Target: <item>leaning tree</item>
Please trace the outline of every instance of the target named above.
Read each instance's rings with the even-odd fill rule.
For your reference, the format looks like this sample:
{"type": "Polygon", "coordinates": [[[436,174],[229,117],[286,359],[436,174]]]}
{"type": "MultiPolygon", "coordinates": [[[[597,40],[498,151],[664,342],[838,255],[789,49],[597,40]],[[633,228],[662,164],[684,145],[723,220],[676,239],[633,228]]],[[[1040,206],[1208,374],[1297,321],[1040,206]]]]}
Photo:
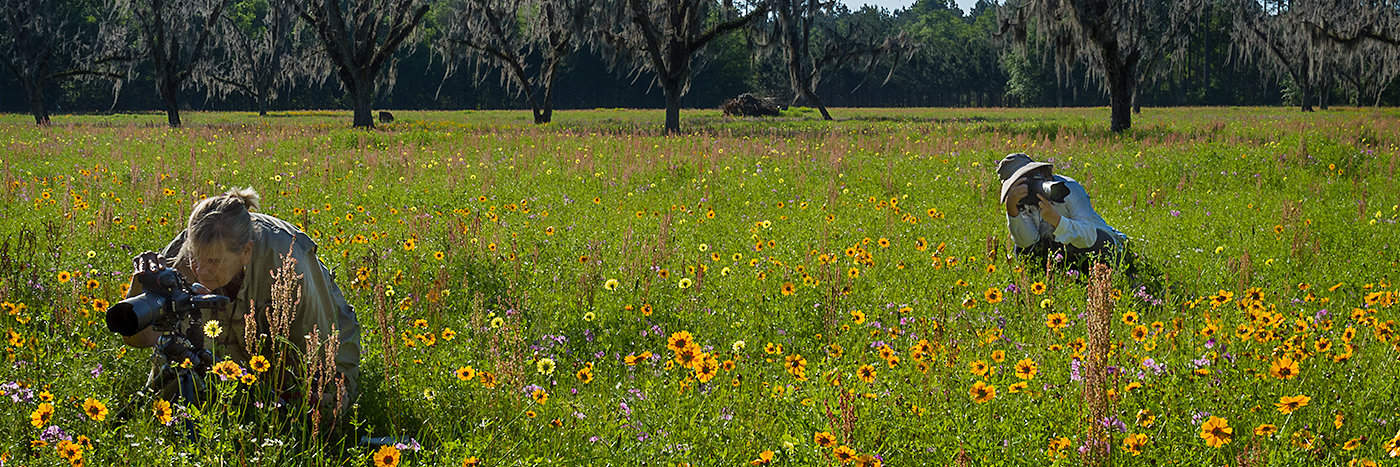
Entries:
{"type": "Polygon", "coordinates": [[[552,117],[552,97],[554,82],[560,67],[564,65],[568,57],[583,46],[591,19],[595,17],[595,0],[454,0],[437,16],[443,33],[433,46],[445,61],[444,82],[455,72],[459,62],[470,60],[474,61],[477,81],[481,82],[494,70],[498,71],[502,85],[524,97],[531,108],[535,124],[548,123],[552,117]]]}
{"type": "Polygon", "coordinates": [[[297,3],[300,15],[315,32],[324,49],[326,57],[352,102],[354,128],[373,128],[372,103],[382,73],[391,67],[395,53],[421,23],[430,8],[421,0],[302,0],[297,3]]]}
{"type": "Polygon", "coordinates": [[[1000,7],[1000,35],[1021,50],[1028,46],[1029,33],[1033,27],[1054,56],[1057,73],[1064,74],[1076,64],[1084,64],[1092,79],[1097,80],[1109,94],[1111,111],[1110,129],[1116,133],[1131,128],[1131,111],[1136,88],[1143,77],[1141,68],[1157,56],[1180,57],[1188,43],[1202,0],[1012,0],[1000,7]]]}
{"type": "Polygon", "coordinates": [[[69,79],[103,77],[117,79],[122,77],[115,68],[125,57],[121,55],[109,55],[98,48],[102,28],[110,24],[99,4],[77,0],[0,0],[0,49],[8,52],[0,56],[0,63],[12,73],[23,89],[36,125],[48,125],[50,121],[49,106],[45,94],[45,90],[69,79]]]}
{"type": "Polygon", "coordinates": [[[237,0],[227,8],[217,25],[217,45],[212,51],[211,59],[203,62],[195,78],[216,98],[236,94],[250,98],[261,115],[266,116],[270,102],[278,98],[280,92],[304,82],[316,83],[325,79],[329,71],[317,56],[320,52],[319,41],[300,22],[295,0],[237,0]]]}
{"type": "Polygon", "coordinates": [[[673,134],[680,132],[679,114],[682,96],[688,92],[693,72],[703,65],[701,50],[712,41],[728,33],[744,28],[768,12],[769,0],[726,0],[722,3],[712,0],[600,0],[599,27],[596,31],[605,47],[599,48],[614,67],[625,66],[636,76],[644,71],[653,74],[655,83],[660,85],[666,97],[665,132],[673,134]]]}
{"type": "Polygon", "coordinates": [[[903,55],[914,50],[913,43],[905,33],[890,33],[865,21],[861,15],[853,14],[847,6],[835,0],[772,0],[772,12],[768,21],[757,23],[759,31],[753,36],[763,52],[781,53],[785,63],[790,87],[794,94],[794,104],[800,98],[817,107],[824,120],[833,120],[816,90],[826,74],[854,64],[866,76],[880,63],[887,60],[891,62],[886,81],[892,76],[896,65],[903,55]]]}

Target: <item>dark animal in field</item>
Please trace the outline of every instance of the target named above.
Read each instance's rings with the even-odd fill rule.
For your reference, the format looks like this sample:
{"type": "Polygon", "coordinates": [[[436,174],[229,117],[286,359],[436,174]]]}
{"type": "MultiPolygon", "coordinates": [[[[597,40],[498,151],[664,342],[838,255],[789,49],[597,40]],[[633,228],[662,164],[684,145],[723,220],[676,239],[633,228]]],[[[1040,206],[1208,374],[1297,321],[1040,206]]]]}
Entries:
{"type": "Polygon", "coordinates": [[[379,111],[378,116],[379,122],[385,124],[394,122],[394,117],[392,113],[388,111],[379,111]]]}
{"type": "Polygon", "coordinates": [[[725,116],[755,117],[772,116],[779,116],[779,105],[771,99],[759,97],[749,93],[744,93],[732,99],[725,101],[721,107],[725,116]]]}

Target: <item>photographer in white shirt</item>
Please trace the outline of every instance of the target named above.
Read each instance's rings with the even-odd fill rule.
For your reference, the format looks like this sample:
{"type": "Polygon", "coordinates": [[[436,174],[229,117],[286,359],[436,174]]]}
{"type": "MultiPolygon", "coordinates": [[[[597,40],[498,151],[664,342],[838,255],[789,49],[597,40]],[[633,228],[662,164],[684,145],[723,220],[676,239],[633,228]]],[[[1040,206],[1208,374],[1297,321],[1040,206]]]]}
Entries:
{"type": "Polygon", "coordinates": [[[1035,161],[1022,152],[1008,155],[998,162],[997,170],[1002,183],[1000,198],[1007,216],[1008,228],[1016,246],[1015,253],[1037,255],[1061,251],[1072,261],[1092,252],[1102,256],[1122,252],[1127,236],[1107,224],[1093,208],[1088,195],[1083,186],[1071,178],[1054,174],[1052,164],[1035,161]]]}

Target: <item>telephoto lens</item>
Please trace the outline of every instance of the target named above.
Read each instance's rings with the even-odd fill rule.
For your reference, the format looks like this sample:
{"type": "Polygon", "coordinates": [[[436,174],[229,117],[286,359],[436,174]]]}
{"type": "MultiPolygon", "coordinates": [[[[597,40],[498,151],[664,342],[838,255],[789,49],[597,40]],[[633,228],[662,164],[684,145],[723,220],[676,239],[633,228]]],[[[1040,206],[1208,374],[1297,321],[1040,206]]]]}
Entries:
{"type": "Polygon", "coordinates": [[[163,269],[156,271],[149,271],[137,275],[138,282],[142,285],[143,293],[121,301],[107,309],[106,320],[109,330],[125,336],[131,336],[145,328],[160,317],[172,299],[179,300],[184,294],[182,289],[183,279],[179,272],[173,269],[163,269]]]}
{"type": "Polygon", "coordinates": [[[121,301],[108,308],[106,315],[106,323],[110,331],[126,336],[131,336],[149,326],[161,313],[167,301],[166,297],[148,292],[121,301]]]}

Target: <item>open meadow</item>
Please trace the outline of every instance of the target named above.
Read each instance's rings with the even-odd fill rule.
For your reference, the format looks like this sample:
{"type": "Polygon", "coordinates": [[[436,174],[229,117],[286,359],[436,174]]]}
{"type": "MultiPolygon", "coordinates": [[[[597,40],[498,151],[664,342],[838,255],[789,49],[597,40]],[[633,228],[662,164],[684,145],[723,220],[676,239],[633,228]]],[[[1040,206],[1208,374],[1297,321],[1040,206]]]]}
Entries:
{"type": "Polygon", "coordinates": [[[1148,108],[1123,135],[1108,132],[1102,109],[834,109],[835,123],[799,109],[768,121],[728,119],[706,109],[685,112],[682,137],[662,134],[660,110],[557,111],[553,124],[534,126],[527,111],[397,112],[398,121],[367,131],[349,129],[349,112],[187,113],[184,128],[166,128],[163,114],[55,117],[52,128],[36,128],[27,115],[0,115],[0,317],[6,360],[0,367],[0,465],[464,465],[951,465],[1345,465],[1400,456],[1400,341],[1395,292],[1400,262],[1399,110],[1350,108],[1304,114],[1291,108],[1148,108]],[[397,447],[327,444],[295,403],[280,409],[247,361],[230,378],[208,375],[218,396],[202,406],[134,398],[151,365],[151,351],[126,347],[106,328],[102,312],[125,295],[134,254],[162,248],[181,231],[195,201],[243,185],[262,193],[262,212],[293,222],[314,239],[363,326],[359,405],[341,417],[354,435],[397,437],[397,447]],[[1084,184],[1107,223],[1129,235],[1135,265],[1096,283],[1082,267],[1010,258],[995,163],[1010,152],[1025,152],[1084,184]]]}

